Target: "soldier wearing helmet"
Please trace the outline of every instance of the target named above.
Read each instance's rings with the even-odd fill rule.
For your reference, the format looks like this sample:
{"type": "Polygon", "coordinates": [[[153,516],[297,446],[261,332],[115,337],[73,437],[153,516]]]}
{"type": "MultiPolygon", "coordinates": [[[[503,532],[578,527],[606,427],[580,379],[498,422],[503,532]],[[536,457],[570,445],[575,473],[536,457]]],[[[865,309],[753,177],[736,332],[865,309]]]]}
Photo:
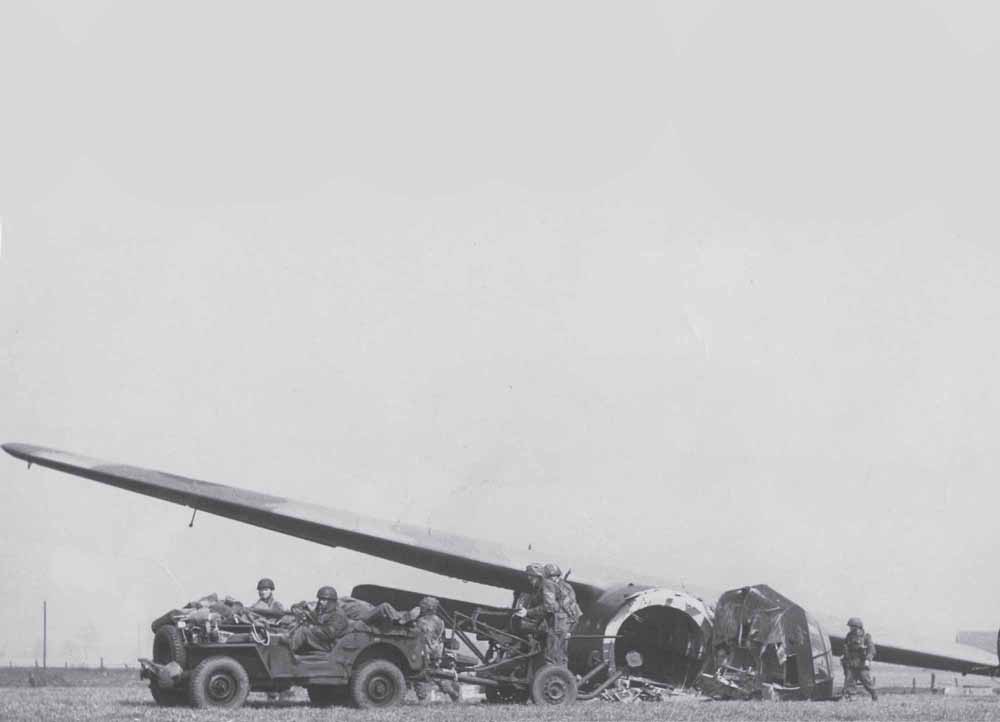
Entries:
{"type": "MultiPolygon", "coordinates": [[[[444,647],[443,637],[445,630],[445,623],[437,613],[440,605],[438,598],[428,596],[421,599],[417,611],[418,615],[413,626],[422,634],[424,645],[423,652],[427,666],[431,668],[438,668],[442,662],[444,647]]],[[[459,687],[457,682],[453,680],[443,680],[434,678],[432,682],[421,680],[415,682],[413,687],[420,702],[426,700],[434,684],[454,701],[458,701],[460,697],[459,687]]]]}
{"type": "Polygon", "coordinates": [[[542,580],[544,579],[544,565],[539,563],[531,563],[525,566],[525,571],[528,577],[529,590],[523,591],[517,591],[514,595],[514,601],[512,605],[512,609],[515,615],[522,618],[525,616],[525,612],[528,608],[536,605],[540,593],[542,580]]]}
{"type": "Polygon", "coordinates": [[[554,616],[553,625],[554,633],[557,638],[560,648],[557,655],[565,664],[569,639],[582,613],[576,599],[575,590],[563,576],[560,567],[554,563],[547,563],[544,568],[545,577],[555,584],[556,592],[557,610],[554,616]]]}
{"type": "Polygon", "coordinates": [[[289,644],[296,653],[306,653],[314,651],[330,651],[337,640],[348,631],[348,620],[338,605],[338,594],[333,586],[323,586],[317,591],[315,604],[300,602],[294,605],[291,610],[296,616],[296,624],[289,634],[289,644]]]}
{"type": "Polygon", "coordinates": [[[875,655],[875,647],[870,634],[865,632],[862,620],[856,617],[851,617],[847,623],[849,631],[844,640],[844,652],[841,660],[845,675],[844,696],[851,698],[857,691],[858,681],[871,696],[872,700],[876,701],[878,697],[870,671],[870,664],[875,655]]]}
{"type": "Polygon", "coordinates": [[[275,612],[280,613],[285,611],[283,605],[273,597],[275,586],[274,582],[269,578],[261,578],[257,584],[257,588],[259,599],[249,608],[254,611],[275,612]]]}
{"type": "Polygon", "coordinates": [[[562,665],[566,665],[566,633],[557,629],[557,620],[560,610],[558,601],[559,591],[558,583],[554,578],[546,576],[545,565],[528,565],[525,570],[529,574],[533,590],[520,608],[515,611],[516,616],[534,624],[534,628],[545,641],[545,656],[549,662],[562,665]]]}

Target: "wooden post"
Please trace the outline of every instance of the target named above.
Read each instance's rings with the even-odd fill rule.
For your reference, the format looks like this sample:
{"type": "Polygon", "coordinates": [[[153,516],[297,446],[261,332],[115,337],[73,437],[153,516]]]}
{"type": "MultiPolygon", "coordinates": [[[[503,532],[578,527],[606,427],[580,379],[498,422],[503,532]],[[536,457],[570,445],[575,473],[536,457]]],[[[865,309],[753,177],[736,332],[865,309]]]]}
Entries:
{"type": "Polygon", "coordinates": [[[912,682],[912,693],[916,695],[916,679],[917,678],[913,677],[912,682]]]}
{"type": "Polygon", "coordinates": [[[47,669],[47,601],[43,601],[43,669],[47,669]]]}
{"type": "Polygon", "coordinates": [[[100,668],[103,672],[104,668],[104,660],[102,656],[100,659],[100,668]]]}
{"type": "Polygon", "coordinates": [[[935,690],[935,685],[936,677],[935,673],[931,673],[931,691],[935,690]]]}

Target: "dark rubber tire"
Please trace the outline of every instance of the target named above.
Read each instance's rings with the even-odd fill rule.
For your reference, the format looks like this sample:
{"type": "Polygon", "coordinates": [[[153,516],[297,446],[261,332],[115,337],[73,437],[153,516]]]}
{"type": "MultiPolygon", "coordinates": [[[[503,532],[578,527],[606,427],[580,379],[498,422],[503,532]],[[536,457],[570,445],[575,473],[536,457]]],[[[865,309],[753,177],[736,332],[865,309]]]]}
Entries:
{"type": "Polygon", "coordinates": [[[355,671],[350,680],[350,691],[351,699],[355,706],[362,709],[388,707],[400,704],[406,692],[406,683],[403,673],[396,664],[384,659],[375,659],[365,663],[355,671]]]}
{"type": "Polygon", "coordinates": [[[540,705],[558,705],[569,704],[575,701],[577,696],[577,685],[575,676],[565,667],[552,664],[546,664],[536,671],[531,684],[531,698],[534,703],[540,705]]]}
{"type": "Polygon", "coordinates": [[[242,665],[233,658],[225,656],[216,656],[203,660],[194,670],[190,679],[190,696],[192,706],[196,708],[213,708],[234,709],[243,706],[250,691],[250,682],[248,674],[242,665]]]}
{"type": "Polygon", "coordinates": [[[307,687],[307,692],[311,706],[325,708],[345,704],[349,698],[349,691],[347,687],[341,686],[314,685],[307,687]]]}
{"type": "Polygon", "coordinates": [[[179,628],[173,625],[163,625],[155,632],[153,647],[153,661],[158,664],[165,665],[176,661],[182,668],[186,668],[187,655],[184,638],[179,628]]]}

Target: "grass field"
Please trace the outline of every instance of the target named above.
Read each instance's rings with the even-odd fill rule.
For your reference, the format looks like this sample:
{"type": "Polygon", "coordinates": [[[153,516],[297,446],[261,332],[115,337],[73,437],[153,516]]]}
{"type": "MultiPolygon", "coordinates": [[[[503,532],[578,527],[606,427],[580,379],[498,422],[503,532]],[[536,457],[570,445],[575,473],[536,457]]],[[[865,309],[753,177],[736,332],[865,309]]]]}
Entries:
{"type": "MultiPolygon", "coordinates": [[[[831,702],[709,702],[693,700],[623,704],[597,701],[577,704],[567,708],[541,708],[530,705],[495,705],[435,703],[420,705],[409,699],[405,705],[388,711],[364,712],[347,708],[313,709],[306,704],[304,691],[298,689],[293,700],[269,702],[264,695],[252,694],[246,708],[228,712],[198,711],[185,708],[160,708],[154,705],[145,684],[137,679],[135,671],[53,670],[62,686],[31,687],[23,685],[29,670],[6,670],[0,677],[0,720],[166,720],[245,720],[249,722],[282,722],[286,720],[386,720],[390,722],[438,722],[456,720],[491,722],[518,722],[522,720],[702,720],[713,722],[736,720],[1000,720],[1000,696],[972,697],[946,697],[923,690],[916,694],[886,691],[877,704],[866,700],[831,702]]],[[[896,675],[901,681],[917,675],[896,668],[896,675]]]]}

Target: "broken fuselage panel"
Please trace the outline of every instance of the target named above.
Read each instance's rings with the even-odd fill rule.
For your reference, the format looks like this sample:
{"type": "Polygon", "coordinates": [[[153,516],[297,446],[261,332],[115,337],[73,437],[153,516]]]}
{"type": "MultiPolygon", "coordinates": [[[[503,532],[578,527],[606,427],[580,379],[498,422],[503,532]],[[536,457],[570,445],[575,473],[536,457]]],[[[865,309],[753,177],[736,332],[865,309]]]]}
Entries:
{"type": "Polygon", "coordinates": [[[715,609],[715,621],[711,649],[705,660],[705,667],[699,679],[699,686],[705,693],[718,697],[745,699],[770,696],[783,699],[830,699],[833,695],[832,656],[828,637],[817,620],[803,608],[766,585],[756,585],[727,591],[719,599],[715,609]]]}

